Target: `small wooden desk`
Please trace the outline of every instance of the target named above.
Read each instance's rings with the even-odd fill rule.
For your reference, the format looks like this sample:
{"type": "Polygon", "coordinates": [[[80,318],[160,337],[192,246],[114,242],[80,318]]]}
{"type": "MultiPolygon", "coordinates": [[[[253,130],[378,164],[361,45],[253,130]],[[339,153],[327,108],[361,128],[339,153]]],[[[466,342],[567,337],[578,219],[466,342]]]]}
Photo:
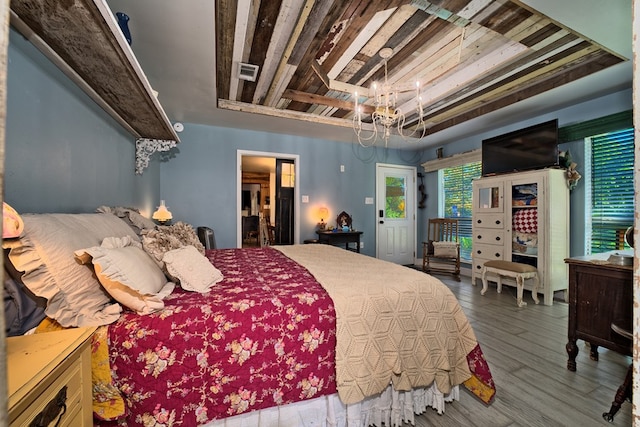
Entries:
{"type": "Polygon", "coordinates": [[[356,243],[355,251],[360,253],[360,236],[364,233],[361,231],[328,231],[317,231],[319,243],[334,244],[340,244],[344,243],[347,250],[349,250],[349,243],[356,243]]]}
{"type": "Polygon", "coordinates": [[[569,315],[567,352],[569,357],[566,368],[572,371],[576,370],[576,357],[578,353],[577,340],[581,339],[591,344],[590,356],[592,360],[598,361],[598,345],[623,354],[631,356],[631,346],[628,340],[613,331],[610,324],[615,321],[632,325],[633,301],[633,267],[593,262],[607,259],[610,253],[584,257],[569,258],[564,260],[569,266],[569,315]]]}

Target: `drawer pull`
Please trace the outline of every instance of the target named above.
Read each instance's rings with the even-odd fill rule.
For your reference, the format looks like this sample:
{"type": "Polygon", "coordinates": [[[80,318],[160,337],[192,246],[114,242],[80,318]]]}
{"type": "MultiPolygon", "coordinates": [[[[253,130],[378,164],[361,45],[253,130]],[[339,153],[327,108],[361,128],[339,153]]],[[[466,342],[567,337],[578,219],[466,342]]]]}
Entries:
{"type": "Polygon", "coordinates": [[[501,220],[496,220],[495,223],[496,225],[500,225],[501,224],[501,220]]]}
{"type": "Polygon", "coordinates": [[[501,239],[498,235],[496,238],[496,242],[497,240],[499,242],[501,239]]]}
{"type": "Polygon", "coordinates": [[[46,406],[43,411],[38,414],[29,425],[31,427],[45,427],[50,425],[57,418],[55,425],[57,427],[66,411],[67,387],[65,384],[60,390],[56,396],[46,406]]]}

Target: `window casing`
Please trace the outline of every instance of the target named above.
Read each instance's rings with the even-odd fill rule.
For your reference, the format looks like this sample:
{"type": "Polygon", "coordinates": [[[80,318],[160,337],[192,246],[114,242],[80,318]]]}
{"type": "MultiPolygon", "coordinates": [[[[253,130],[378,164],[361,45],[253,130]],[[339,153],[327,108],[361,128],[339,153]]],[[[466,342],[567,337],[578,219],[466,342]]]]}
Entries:
{"type": "Polygon", "coordinates": [[[587,155],[586,171],[587,176],[586,187],[586,214],[585,223],[587,232],[586,253],[591,254],[621,249],[621,237],[629,226],[633,225],[634,219],[634,183],[633,179],[634,165],[634,128],[593,136],[585,139],[585,147],[587,155]]]}
{"type": "Polygon", "coordinates": [[[459,165],[441,169],[438,171],[439,177],[439,216],[447,218],[455,218],[459,220],[459,235],[461,259],[471,263],[472,241],[472,222],[473,198],[472,181],[481,176],[481,161],[476,161],[459,165]]]}

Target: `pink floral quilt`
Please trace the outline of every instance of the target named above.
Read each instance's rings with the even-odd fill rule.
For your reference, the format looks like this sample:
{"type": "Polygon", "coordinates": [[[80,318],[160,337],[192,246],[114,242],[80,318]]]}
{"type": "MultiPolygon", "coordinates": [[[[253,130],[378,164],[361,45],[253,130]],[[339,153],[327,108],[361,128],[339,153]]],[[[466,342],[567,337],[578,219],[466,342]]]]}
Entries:
{"type": "Polygon", "coordinates": [[[187,292],[178,288],[165,301],[165,310],[143,317],[131,312],[124,313],[117,322],[109,326],[110,362],[115,385],[121,390],[130,406],[126,425],[176,425],[193,426],[237,414],[335,393],[335,313],[332,299],[307,270],[274,249],[230,249],[206,251],[210,260],[226,277],[207,294],[187,292]]]}

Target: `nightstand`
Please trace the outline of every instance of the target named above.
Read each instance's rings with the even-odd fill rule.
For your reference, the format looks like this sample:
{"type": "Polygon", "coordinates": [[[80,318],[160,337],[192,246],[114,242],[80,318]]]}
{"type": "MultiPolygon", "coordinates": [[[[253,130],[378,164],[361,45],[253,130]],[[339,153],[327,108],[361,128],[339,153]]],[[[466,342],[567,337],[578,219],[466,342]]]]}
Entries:
{"type": "Polygon", "coordinates": [[[55,422],[64,410],[59,426],[93,426],[92,412],[91,357],[91,338],[95,328],[90,328],[76,328],[53,332],[6,338],[7,357],[6,361],[8,374],[7,383],[9,419],[10,426],[29,426],[36,417],[45,412],[51,413],[55,422]],[[58,412],[57,402],[63,402],[66,408],[58,412]]]}

